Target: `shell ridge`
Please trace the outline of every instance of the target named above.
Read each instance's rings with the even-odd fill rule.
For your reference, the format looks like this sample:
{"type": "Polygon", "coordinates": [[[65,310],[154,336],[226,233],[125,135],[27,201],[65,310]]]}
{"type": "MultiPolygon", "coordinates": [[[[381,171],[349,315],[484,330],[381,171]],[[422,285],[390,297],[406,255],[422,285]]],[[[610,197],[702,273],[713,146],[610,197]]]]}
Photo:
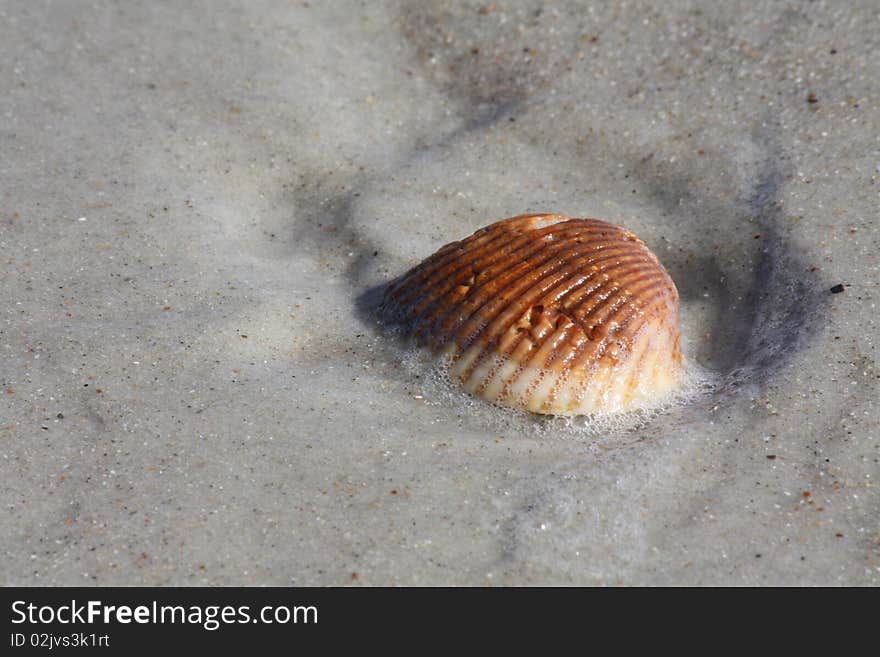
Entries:
{"type": "MultiPolygon", "coordinates": [[[[518,370],[517,375],[511,377],[507,383],[511,387],[518,383],[518,375],[531,368],[535,368],[534,363],[538,357],[545,353],[544,362],[545,363],[552,359],[553,355],[558,349],[561,342],[565,339],[572,328],[578,329],[577,325],[570,322],[555,330],[542,344],[542,345],[533,351],[528,359],[523,362],[523,366],[518,370]]],[[[526,390],[529,394],[535,383],[534,379],[526,385],[526,390]]],[[[537,368],[539,372],[547,368],[542,366],[537,368]]],[[[531,397],[528,397],[526,401],[531,401],[531,397]]]]}
{"type": "MultiPolygon", "coordinates": [[[[558,228],[563,224],[553,224],[527,232],[517,233],[511,237],[502,232],[498,232],[499,239],[510,237],[507,241],[500,244],[489,243],[484,246],[484,252],[491,246],[492,250],[489,262],[480,263],[481,268],[486,265],[493,266],[499,258],[511,257],[511,253],[505,253],[505,250],[515,243],[514,252],[530,246],[538,236],[543,237],[555,231],[564,230],[565,232],[557,235],[557,240],[571,232],[578,233],[577,237],[581,237],[591,235],[598,231],[607,231],[607,225],[586,227],[580,223],[587,220],[570,220],[563,223],[567,225],[562,229],[558,228]]],[[[441,267],[436,269],[423,283],[431,285],[441,280],[456,276],[460,270],[470,264],[475,264],[488,256],[482,251],[475,251],[470,259],[466,258],[459,263],[459,267],[439,277],[441,267]]],[[[462,245],[471,248],[476,245],[466,243],[470,238],[462,241],[462,245]]],[[[435,256],[431,256],[429,261],[435,256]]]]}
{"type": "MultiPolygon", "coordinates": [[[[432,302],[419,304],[414,309],[415,313],[422,314],[432,309],[434,305],[442,301],[443,297],[461,280],[461,272],[466,271],[473,275],[482,275],[487,271],[493,269],[498,262],[504,258],[521,257],[523,253],[527,254],[534,250],[527,235],[519,240],[515,239],[495,247],[491,254],[481,253],[475,254],[473,258],[462,263],[452,271],[434,281],[434,283],[442,283],[442,287],[431,295],[432,302]],[[513,244],[515,244],[512,251],[505,251],[513,244]]],[[[504,272],[505,268],[501,267],[499,271],[504,272]]],[[[486,281],[481,281],[482,286],[486,281]]],[[[430,278],[427,284],[431,284],[430,278]]]]}
{"type": "Polygon", "coordinates": [[[636,303],[632,300],[637,298],[639,294],[656,286],[662,285],[666,282],[660,277],[638,278],[638,284],[633,286],[628,293],[623,290],[623,286],[616,286],[611,289],[611,293],[603,298],[599,302],[588,309],[582,311],[580,308],[573,311],[575,316],[585,325],[588,336],[606,324],[620,307],[629,303],[636,303]]]}
{"type": "MultiPolygon", "coordinates": [[[[642,308],[634,304],[629,307],[630,312],[619,324],[615,335],[621,336],[628,339],[627,336],[631,335],[633,331],[638,332],[641,328],[630,329],[631,322],[642,315],[642,308]]],[[[584,354],[581,352],[576,355],[577,363],[575,365],[579,367],[601,359],[601,354],[597,354],[594,349],[591,353],[584,354]]],[[[664,290],[660,290],[655,293],[655,297],[662,297],[664,290]]]]}
{"type": "MultiPolygon", "coordinates": [[[[449,252],[447,256],[435,259],[435,254],[422,263],[425,267],[422,272],[413,271],[411,276],[407,276],[407,285],[396,293],[403,295],[417,293],[419,285],[429,285],[435,282],[436,277],[442,268],[448,265],[455,260],[456,253],[449,252]],[[424,276],[417,276],[423,272],[424,276]]],[[[494,241],[508,240],[508,243],[516,240],[519,234],[510,235],[499,231],[489,231],[484,237],[489,241],[486,247],[491,246],[494,241]]],[[[477,240],[473,243],[468,243],[472,236],[459,242],[461,251],[480,245],[483,240],[477,240]]],[[[405,303],[409,301],[409,297],[400,300],[405,303]]]]}
{"type": "MultiPolygon", "coordinates": [[[[491,255],[503,256],[503,250],[512,244],[520,242],[527,243],[530,234],[518,228],[512,233],[503,231],[504,227],[497,224],[489,227],[485,236],[479,235],[479,231],[473,235],[460,242],[461,246],[473,250],[470,259],[466,258],[459,265],[465,266],[486,257],[486,252],[491,248],[491,255]],[[476,250],[477,246],[483,246],[483,251],[476,250]],[[483,236],[489,241],[484,243],[483,236]],[[474,238],[479,236],[479,240],[474,238]]],[[[421,281],[413,281],[418,283],[433,284],[437,282],[437,277],[441,269],[453,260],[455,254],[449,254],[450,258],[442,259],[432,267],[431,274],[421,281]]],[[[439,277],[440,279],[447,278],[456,274],[461,267],[439,277]]],[[[550,230],[559,224],[551,224],[537,231],[550,230]]],[[[433,264],[429,262],[438,254],[434,254],[424,264],[433,264]]]]}
{"type": "MultiPolygon", "coordinates": [[[[526,255],[524,260],[518,261],[514,268],[500,271],[497,277],[479,282],[479,292],[475,292],[469,301],[465,310],[472,317],[479,317],[484,307],[496,301],[495,289],[513,280],[517,281],[513,290],[515,296],[525,286],[529,286],[533,282],[538,283],[572,262],[560,257],[565,249],[565,245],[558,245],[551,249],[534,250],[526,255]],[[538,278],[521,276],[520,273],[539,268],[543,268],[538,278]]],[[[444,326],[449,334],[461,335],[461,325],[454,324],[444,326]]],[[[444,318],[435,319],[435,323],[443,324],[443,319],[453,314],[459,308],[448,308],[444,318]]],[[[578,250],[578,256],[588,257],[592,251],[589,247],[578,250]]],[[[434,306],[438,305],[443,299],[439,299],[434,302],[434,306]]]]}
{"type": "MultiPolygon", "coordinates": [[[[569,264],[573,262],[586,265],[597,262],[592,251],[585,250],[577,259],[564,264],[569,264]]],[[[464,342],[467,347],[482,336],[479,334],[468,334],[464,342]]],[[[546,293],[551,291],[567,280],[576,276],[579,272],[572,272],[571,276],[567,276],[561,279],[557,285],[544,292],[546,300],[546,293]]],[[[503,313],[504,309],[499,309],[497,313],[493,314],[488,320],[489,324],[493,322],[503,313]]],[[[601,271],[592,271],[584,283],[594,280],[595,274],[601,274],[601,271]]],[[[456,328],[457,335],[461,339],[460,334],[464,331],[460,328],[456,328]]],[[[617,253],[602,257],[616,257],[617,253]]],[[[482,306],[475,311],[478,313],[484,308],[482,306]]],[[[502,332],[507,328],[503,328],[498,332],[502,332]]],[[[530,304],[534,299],[529,299],[530,304]]],[[[543,305],[548,305],[545,301],[543,305]]]]}
{"type": "MultiPolygon", "coordinates": [[[[463,350],[476,343],[479,338],[484,338],[489,344],[494,339],[504,335],[516,321],[516,313],[509,317],[506,322],[500,322],[505,310],[501,310],[482,328],[483,332],[491,329],[487,336],[480,333],[469,337],[466,341],[461,342],[463,350]]],[[[590,294],[601,286],[605,281],[594,281],[595,277],[602,272],[595,268],[588,274],[585,282],[593,281],[599,284],[591,288],[587,294],[590,294]]],[[[482,363],[483,359],[481,356],[470,365],[466,370],[466,374],[469,376],[473,370],[482,363]]],[[[538,299],[538,302],[546,307],[550,307],[555,309],[558,304],[549,304],[549,293],[542,298],[538,299]]],[[[519,341],[518,339],[511,349],[515,349],[519,341]]],[[[534,303],[535,299],[530,299],[530,303],[534,303]]]]}

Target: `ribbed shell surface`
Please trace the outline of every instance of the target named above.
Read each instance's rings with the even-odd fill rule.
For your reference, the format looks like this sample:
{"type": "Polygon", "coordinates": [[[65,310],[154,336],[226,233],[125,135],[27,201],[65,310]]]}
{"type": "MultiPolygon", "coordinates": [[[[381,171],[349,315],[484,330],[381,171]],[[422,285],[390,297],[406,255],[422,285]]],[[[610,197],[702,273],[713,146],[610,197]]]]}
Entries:
{"type": "Polygon", "coordinates": [[[451,357],[450,374],[470,392],[489,401],[542,413],[567,415],[614,412],[648,407],[679,385],[682,360],[679,345],[678,294],[674,284],[654,254],[629,230],[598,220],[543,214],[512,217],[485,227],[464,240],[448,244],[387,287],[383,306],[388,318],[401,325],[416,339],[451,357]]]}

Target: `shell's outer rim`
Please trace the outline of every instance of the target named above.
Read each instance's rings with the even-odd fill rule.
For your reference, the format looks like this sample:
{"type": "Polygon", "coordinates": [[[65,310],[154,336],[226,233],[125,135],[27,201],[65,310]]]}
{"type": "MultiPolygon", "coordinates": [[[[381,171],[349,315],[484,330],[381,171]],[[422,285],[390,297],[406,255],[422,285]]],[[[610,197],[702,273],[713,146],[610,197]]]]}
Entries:
{"type": "Polygon", "coordinates": [[[653,252],[629,230],[601,220],[572,218],[558,214],[527,214],[505,219],[480,229],[465,239],[447,244],[387,286],[383,306],[386,319],[448,358],[451,374],[467,391],[494,403],[552,415],[582,415],[646,409],[675,391],[681,383],[683,367],[679,336],[679,296],[673,281],[653,252]]]}

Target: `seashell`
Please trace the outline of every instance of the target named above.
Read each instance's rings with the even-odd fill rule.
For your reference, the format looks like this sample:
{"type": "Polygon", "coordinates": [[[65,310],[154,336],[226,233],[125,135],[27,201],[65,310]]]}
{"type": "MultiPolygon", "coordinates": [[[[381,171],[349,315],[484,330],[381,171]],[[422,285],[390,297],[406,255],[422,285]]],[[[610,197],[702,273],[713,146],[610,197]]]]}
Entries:
{"type": "Polygon", "coordinates": [[[630,231],[610,223],[555,214],[534,214],[512,217],[487,226],[461,241],[448,244],[385,288],[383,307],[387,320],[400,325],[418,341],[449,357],[449,374],[471,393],[494,403],[526,409],[536,413],[566,415],[591,414],[642,409],[652,406],[679,386],[683,372],[679,340],[679,295],[671,278],[649,248],[630,231]]]}

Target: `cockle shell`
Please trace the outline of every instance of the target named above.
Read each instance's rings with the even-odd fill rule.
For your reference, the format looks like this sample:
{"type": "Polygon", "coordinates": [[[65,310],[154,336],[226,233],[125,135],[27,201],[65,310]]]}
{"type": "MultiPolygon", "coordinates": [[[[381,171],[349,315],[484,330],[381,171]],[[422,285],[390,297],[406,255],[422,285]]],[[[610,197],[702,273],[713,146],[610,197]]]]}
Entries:
{"type": "Polygon", "coordinates": [[[388,319],[403,326],[413,337],[450,357],[449,374],[469,392],[492,402],[546,414],[569,415],[604,413],[648,408],[680,386],[682,359],[679,343],[679,298],[676,287],[656,256],[630,231],[606,222],[547,213],[515,216],[489,225],[463,240],[446,245],[387,287],[383,305],[388,319]]]}

